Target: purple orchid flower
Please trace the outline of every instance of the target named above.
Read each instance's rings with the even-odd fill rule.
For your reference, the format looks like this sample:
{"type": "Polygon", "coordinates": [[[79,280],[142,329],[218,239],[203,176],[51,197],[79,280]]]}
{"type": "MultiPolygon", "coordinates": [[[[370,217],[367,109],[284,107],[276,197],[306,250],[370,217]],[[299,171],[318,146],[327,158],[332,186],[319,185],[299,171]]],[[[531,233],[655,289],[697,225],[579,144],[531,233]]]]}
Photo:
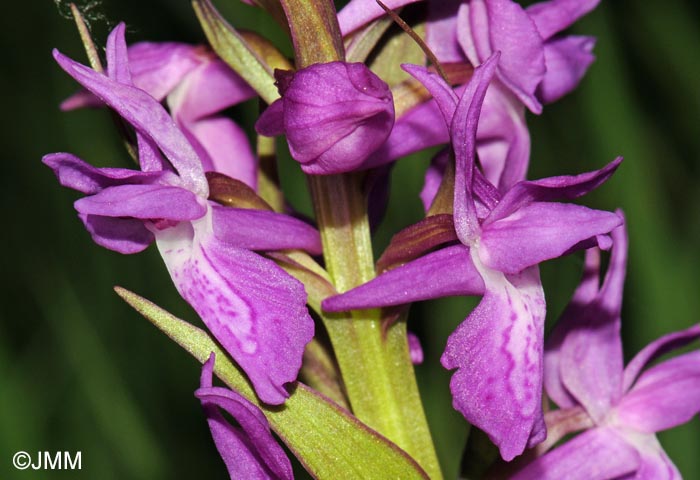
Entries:
{"type": "Polygon", "coordinates": [[[276,76],[281,98],[272,103],[255,124],[257,132],[267,136],[286,135],[292,157],[300,163],[304,172],[308,174],[330,174],[348,172],[357,169],[369,155],[385,142],[392,128],[394,121],[394,109],[393,98],[389,87],[362,63],[331,62],[311,65],[294,73],[277,71],[276,76]]]}
{"type": "Polygon", "coordinates": [[[622,222],[618,215],[571,204],[553,203],[556,198],[576,198],[592,190],[607,180],[621,162],[619,158],[601,170],[571,177],[555,177],[517,183],[502,196],[475,165],[476,133],[480,110],[489,83],[496,71],[499,56],[495,55],[477,69],[460,99],[444,81],[423,67],[403,66],[407,71],[423,82],[437,101],[449,126],[456,160],[454,204],[454,232],[438,240],[447,246],[385,273],[373,280],[348,292],[325,300],[322,307],[329,312],[394,305],[451,295],[483,295],[483,300],[450,337],[441,361],[445,368],[457,370],[451,381],[454,407],[470,422],[486,432],[499,447],[504,459],[509,460],[523,452],[526,446],[541,442],[546,435],[541,405],[543,329],[545,303],[538,268],[539,263],[596,243],[609,247],[608,233],[622,222]]]}
{"type": "MultiPolygon", "coordinates": [[[[241,181],[255,190],[257,185],[257,158],[253,153],[248,139],[243,129],[230,119],[220,114],[224,110],[255,96],[254,90],[207,47],[170,42],[161,43],[141,42],[128,47],[128,67],[133,85],[147,92],[159,102],[166,100],[172,116],[194,149],[202,163],[204,171],[215,171],[241,181]]],[[[63,102],[62,109],[67,110],[88,106],[100,107],[105,105],[90,92],[80,92],[63,102]]]]}
{"type": "Polygon", "coordinates": [[[624,369],[620,333],[622,300],[627,254],[627,237],[623,225],[613,231],[613,251],[602,287],[599,280],[600,252],[596,248],[587,252],[583,279],[547,343],[545,354],[545,386],[549,395],[561,409],[547,414],[548,426],[559,434],[547,439],[547,445],[552,446],[565,434],[587,429],[576,437],[533,461],[512,477],[519,480],[564,478],[594,480],[617,478],[660,479],[681,479],[679,473],[658,442],[654,433],[687,422],[700,411],[700,351],[696,350],[665,361],[645,370],[648,365],[662,355],[700,338],[700,324],[659,338],[640,351],[624,369]]]}
{"type": "Polygon", "coordinates": [[[288,395],[283,384],[296,380],[304,348],[313,336],[314,325],[306,307],[306,293],[302,284],[287,274],[272,261],[253,252],[280,249],[304,249],[315,254],[321,251],[319,232],[299,220],[273,212],[222,207],[207,200],[209,189],[200,158],[164,108],[149,94],[133,85],[129,74],[123,25],[119,24],[109,36],[107,50],[109,77],[69,59],[54,49],[54,57],[61,67],[85,88],[123,117],[136,131],[142,171],[117,168],[95,168],[71,154],[56,153],[45,156],[43,162],[53,169],[61,184],[86,194],[74,206],[96,243],[121,253],[137,253],[155,240],[178,291],[200,316],[211,332],[247,374],[261,400],[271,404],[281,404],[288,395]]]}
{"type": "Polygon", "coordinates": [[[292,480],[293,476],[292,466],[284,451],[272,435],[268,421],[258,408],[236,392],[222,387],[213,387],[213,372],[215,357],[213,352],[207,362],[203,365],[199,388],[194,395],[201,401],[214,442],[228,470],[231,479],[265,480],[269,479],[292,480]],[[231,425],[218,409],[224,410],[237,422],[238,426],[231,425]]]}

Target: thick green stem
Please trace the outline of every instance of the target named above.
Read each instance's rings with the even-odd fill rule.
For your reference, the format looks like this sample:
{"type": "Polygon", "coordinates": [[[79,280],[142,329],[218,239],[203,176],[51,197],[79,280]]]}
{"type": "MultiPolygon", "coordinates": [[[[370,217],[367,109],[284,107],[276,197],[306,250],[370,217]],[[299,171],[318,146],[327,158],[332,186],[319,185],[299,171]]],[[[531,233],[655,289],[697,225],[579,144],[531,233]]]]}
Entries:
{"type": "MultiPolygon", "coordinates": [[[[379,310],[356,311],[351,314],[324,315],[323,319],[332,343],[354,414],[361,420],[390,439],[414,457],[434,480],[442,477],[423,409],[408,348],[405,321],[400,321],[383,330],[379,310]]],[[[330,176],[310,176],[309,180],[323,243],[326,267],[337,290],[343,292],[369,280],[375,275],[365,201],[356,175],[334,175],[330,176]]]]}

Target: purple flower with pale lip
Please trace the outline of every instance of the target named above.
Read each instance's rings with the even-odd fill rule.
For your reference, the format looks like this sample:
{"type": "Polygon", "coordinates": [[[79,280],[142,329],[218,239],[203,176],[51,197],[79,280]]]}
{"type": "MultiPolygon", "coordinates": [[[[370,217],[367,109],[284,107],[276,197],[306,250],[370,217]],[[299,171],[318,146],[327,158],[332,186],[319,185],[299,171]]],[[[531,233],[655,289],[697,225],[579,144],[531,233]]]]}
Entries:
{"type": "Polygon", "coordinates": [[[308,174],[331,174],[353,171],[388,138],[394,122],[394,109],[393,98],[389,87],[362,63],[331,62],[315,64],[295,72],[276,71],[277,82],[281,96],[261,116],[256,125],[257,132],[267,136],[286,135],[292,157],[300,163],[304,172],[308,174]]]}
{"type": "MultiPolygon", "coordinates": [[[[239,180],[256,190],[257,182],[257,159],[251,149],[250,143],[243,129],[230,119],[219,112],[255,96],[254,90],[221,60],[205,47],[171,42],[158,43],[152,42],[141,42],[132,45],[127,49],[129,71],[133,85],[147,92],[159,102],[166,100],[172,116],[194,149],[202,163],[204,171],[215,171],[239,180]]],[[[61,109],[68,110],[88,106],[99,107],[105,105],[90,92],[81,92],[64,101],[61,109]]]]}
{"type": "Polygon", "coordinates": [[[61,184],[87,195],[75,202],[75,208],[96,243],[121,253],[137,253],[155,240],[178,291],[197,312],[211,332],[247,374],[261,400],[271,404],[281,404],[288,395],[283,384],[296,380],[304,348],[313,335],[313,322],[306,307],[306,293],[302,284],[287,274],[272,261],[253,252],[282,249],[302,249],[319,254],[321,247],[318,232],[299,220],[273,212],[222,207],[207,200],[209,189],[200,158],[164,108],[150,94],[132,85],[127,62],[124,25],[120,24],[109,36],[107,50],[109,76],[96,72],[54,51],[54,57],[62,68],[85,88],[123,117],[136,131],[141,171],[117,168],[95,168],[71,154],[56,153],[45,156],[43,162],[54,170],[61,184]]]}
{"type": "MultiPolygon", "coordinates": [[[[441,361],[445,368],[457,370],[451,381],[454,407],[470,422],[486,432],[499,447],[504,459],[509,460],[522,453],[526,446],[541,442],[546,435],[541,406],[543,329],[545,303],[538,268],[539,263],[597,243],[609,246],[608,233],[622,222],[618,215],[581,206],[552,202],[558,198],[572,199],[587,193],[607,180],[620,163],[620,158],[600,170],[571,177],[564,176],[517,183],[502,196],[475,165],[475,139],[480,110],[488,85],[496,70],[498,58],[496,54],[475,71],[461,98],[442,80],[422,67],[405,65],[406,70],[424,83],[437,101],[449,125],[456,162],[454,202],[454,229],[432,236],[411,254],[414,258],[442,244],[446,246],[390,271],[355,289],[324,301],[323,308],[329,312],[394,305],[451,295],[483,295],[483,300],[450,337],[441,361]]],[[[423,225],[436,221],[435,217],[428,217],[423,225]]]]}
{"type": "Polygon", "coordinates": [[[602,480],[615,478],[662,479],[681,479],[680,474],[660,445],[654,433],[685,423],[700,411],[700,351],[696,350],[646,368],[660,356],[700,338],[700,324],[659,338],[640,351],[624,369],[620,334],[622,298],[627,256],[627,238],[623,225],[613,232],[613,249],[607,273],[601,287],[599,278],[600,252],[596,248],[587,251],[584,277],[547,343],[545,354],[545,387],[550,397],[561,409],[547,413],[547,424],[552,437],[546,440],[550,448],[566,434],[581,430],[585,431],[530,463],[511,478],[520,480],[533,479],[561,479],[602,480]]]}
{"type": "Polygon", "coordinates": [[[263,413],[258,408],[236,392],[222,387],[213,387],[213,370],[216,356],[212,353],[208,361],[203,365],[200,381],[200,387],[194,394],[201,401],[215,445],[226,465],[231,479],[262,480],[272,479],[289,480],[293,479],[293,473],[290,461],[281,447],[272,435],[269,424],[263,413]],[[218,409],[225,411],[237,422],[238,426],[231,425],[218,409]]]}

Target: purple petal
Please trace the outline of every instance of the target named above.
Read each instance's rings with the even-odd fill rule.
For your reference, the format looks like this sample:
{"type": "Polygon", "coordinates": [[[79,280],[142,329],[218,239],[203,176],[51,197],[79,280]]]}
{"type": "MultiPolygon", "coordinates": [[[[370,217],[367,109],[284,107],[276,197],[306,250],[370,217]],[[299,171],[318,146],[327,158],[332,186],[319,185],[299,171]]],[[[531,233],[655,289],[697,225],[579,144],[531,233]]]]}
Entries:
{"type": "MultiPolygon", "coordinates": [[[[342,34],[345,35],[352,32],[374,20],[387,14],[374,0],[351,0],[338,14],[338,20],[342,34]]],[[[394,10],[406,5],[416,2],[420,0],[387,0],[382,2],[388,7],[394,10]]]]}
{"type": "Polygon", "coordinates": [[[636,430],[649,433],[656,432],[677,426],[687,422],[700,411],[700,351],[694,351],[668,360],[657,365],[642,373],[630,391],[625,394],[616,409],[619,422],[636,430]]]}
{"type": "Polygon", "coordinates": [[[153,234],[145,227],[143,221],[131,218],[117,218],[94,215],[87,215],[81,214],[80,217],[89,233],[97,244],[108,249],[124,254],[132,254],[141,252],[145,249],[153,242],[154,238],[153,234]]]}
{"type": "Polygon", "coordinates": [[[340,295],[324,300],[322,306],[325,311],[331,312],[399,305],[421,300],[459,295],[481,295],[484,291],[483,281],[473,265],[468,248],[462,245],[456,245],[436,251],[383,274],[364,284],[340,295]]]}
{"type": "Polygon", "coordinates": [[[638,377],[640,372],[650,363],[661,356],[673,350],[678,349],[699,338],[700,338],[700,323],[685,330],[668,334],[654,341],[641,350],[628,364],[625,369],[623,377],[623,391],[627,392],[638,377]]]}
{"type": "Polygon", "coordinates": [[[477,65],[496,52],[501,52],[498,71],[498,78],[534,113],[541,113],[542,107],[534,94],[546,71],[543,45],[543,41],[533,22],[521,6],[510,0],[473,0],[467,3],[463,3],[458,15],[458,37],[460,44],[472,64],[477,65]]]}
{"type": "Polygon", "coordinates": [[[79,91],[64,100],[60,105],[60,111],[69,111],[82,108],[99,108],[104,106],[103,102],[101,101],[91,93],[86,91],[79,91]]]}
{"type": "Polygon", "coordinates": [[[477,133],[477,152],[482,169],[486,178],[502,192],[506,192],[515,184],[525,179],[530,155],[530,135],[525,120],[525,112],[524,107],[511,93],[506,90],[500,82],[493,82],[487,92],[481,112],[477,133]]]}
{"type": "Polygon", "coordinates": [[[407,338],[408,342],[411,361],[414,365],[418,365],[423,363],[424,359],[424,353],[419,339],[413,332],[407,332],[407,338]]]}
{"type": "Polygon", "coordinates": [[[472,194],[472,181],[475,164],[475,155],[476,135],[479,117],[488,86],[496,70],[500,55],[496,53],[474,70],[473,75],[470,80],[460,99],[451,122],[451,138],[455,156],[455,167],[454,212],[455,229],[459,238],[465,245],[469,245],[477,234],[480,227],[472,194]]]}
{"type": "Polygon", "coordinates": [[[212,205],[214,235],[221,241],[236,247],[251,250],[268,250],[301,249],[313,254],[320,254],[322,250],[320,235],[316,229],[300,220],[281,213],[258,210],[233,208],[216,205],[212,205]]]}
{"type": "Polygon", "coordinates": [[[420,193],[420,197],[424,207],[425,212],[427,213],[431,206],[438,192],[448,163],[450,159],[450,152],[448,149],[444,149],[432,158],[425,175],[424,184],[420,193]]]}
{"type": "MultiPolygon", "coordinates": [[[[468,422],[483,430],[498,447],[504,460],[509,461],[523,452],[527,445],[544,440],[545,432],[541,403],[542,375],[542,340],[545,312],[544,296],[537,268],[533,267],[519,275],[507,276],[480,265],[480,268],[487,290],[481,302],[449,338],[440,362],[447,369],[456,369],[450,384],[454,407],[464,415],[468,422]],[[539,434],[539,438],[531,438],[533,433],[539,434]]],[[[474,262],[478,263],[478,257],[473,252],[474,262]]]]}
{"type": "Polygon", "coordinates": [[[116,82],[66,57],[54,49],[54,57],[61,67],[78,82],[115,110],[140,133],[152,139],[168,158],[175,168],[187,187],[201,196],[207,197],[208,189],[200,161],[190,144],[179,130],[170,116],[160,104],[141,89],[116,82]]]}
{"type": "Polygon", "coordinates": [[[306,307],[306,293],[302,284],[290,276],[273,262],[252,252],[225,244],[206,232],[208,219],[204,218],[193,225],[184,222],[156,233],[157,244],[179,293],[195,310],[213,335],[249,377],[260,399],[267,404],[282,404],[288,395],[284,385],[295,380],[301,365],[304,348],[313,336],[314,325],[306,307]]]}
{"type": "Polygon", "coordinates": [[[256,132],[262,135],[272,137],[284,134],[284,103],[281,98],[274,101],[260,116],[255,125],[256,132]]]}
{"type": "Polygon", "coordinates": [[[239,76],[221,60],[215,60],[213,58],[192,71],[187,75],[172,94],[168,96],[168,104],[174,117],[182,121],[193,121],[219,112],[255,96],[254,90],[239,76]]]}
{"type": "Polygon", "coordinates": [[[534,23],[543,39],[548,39],[557,33],[562,31],[570,26],[577,20],[591,11],[597,6],[600,0],[549,0],[532,5],[525,10],[534,23]]]}
{"type": "Polygon", "coordinates": [[[219,387],[212,387],[212,377],[214,353],[202,368],[201,387],[195,392],[195,396],[201,401],[216,447],[225,463],[231,478],[242,478],[255,480],[280,479],[293,479],[293,473],[290,461],[271,433],[268,421],[258,408],[236,392],[219,387]],[[226,421],[219,408],[224,410],[234,418],[239,426],[234,427],[226,421]]]}
{"type": "Polygon", "coordinates": [[[635,472],[638,468],[640,461],[638,452],[612,429],[608,428],[596,428],[587,431],[577,436],[545,455],[536,459],[509,479],[514,480],[593,480],[616,479],[635,472]]]}
{"type": "Polygon", "coordinates": [[[130,217],[144,220],[163,219],[176,221],[191,220],[202,217],[206,212],[206,207],[200,203],[198,197],[188,190],[179,187],[159,185],[122,185],[107,188],[92,196],[81,198],[75,202],[75,208],[79,213],[112,217],[130,217]]]}
{"type": "Polygon", "coordinates": [[[573,199],[584,195],[597,188],[609,179],[622,162],[622,157],[618,157],[602,169],[573,176],[562,176],[550,177],[534,181],[524,181],[518,183],[506,193],[485,223],[488,224],[511,214],[520,208],[534,202],[552,201],[558,199],[573,199]]]}
{"type": "Polygon", "coordinates": [[[457,40],[457,12],[463,0],[428,0],[428,18],[426,24],[426,30],[425,39],[428,46],[438,59],[442,62],[453,63],[464,62],[466,58],[457,40]]]}
{"type": "Polygon", "coordinates": [[[205,172],[214,171],[241,181],[255,190],[257,189],[258,160],[251,147],[249,139],[244,130],[228,118],[221,116],[208,118],[191,123],[182,123],[181,128],[187,135],[202,161],[205,172]]]}
{"type": "Polygon", "coordinates": [[[653,435],[644,442],[643,448],[637,447],[640,455],[640,465],[634,478],[642,480],[682,480],[681,474],[661,446],[658,441],[653,435]]]}
{"type": "Polygon", "coordinates": [[[128,49],[129,65],[134,84],[138,87],[147,92],[158,101],[162,101],[182,80],[192,70],[212,56],[204,48],[185,44],[168,42],[161,43],[149,42],[142,42],[131,45],[128,49]]]}
{"type": "Polygon", "coordinates": [[[446,126],[450,126],[456,110],[459,98],[451,86],[446,83],[439,75],[432,73],[426,68],[421,66],[408,64],[401,64],[402,69],[421,82],[426,89],[430,92],[441,112],[446,126]]]}
{"type": "Polygon", "coordinates": [[[53,153],[43,157],[42,162],[51,168],[54,172],[61,185],[87,194],[94,194],[106,188],[121,185],[132,184],[151,185],[176,182],[177,178],[169,172],[143,172],[136,170],[117,168],[96,168],[70,153],[53,153]]]}
{"type": "Polygon", "coordinates": [[[547,42],[544,47],[545,61],[548,69],[542,82],[538,87],[537,94],[544,104],[556,101],[576,88],[595,58],[592,52],[595,42],[594,37],[574,36],[568,36],[547,42]]]}
{"type": "Polygon", "coordinates": [[[518,210],[510,216],[484,226],[480,239],[480,255],[483,262],[491,268],[506,273],[517,273],[528,267],[560,256],[570,251],[572,247],[587,239],[608,233],[621,224],[623,220],[615,213],[589,209],[580,205],[545,202],[536,202],[518,210]]]}
{"type": "Polygon", "coordinates": [[[571,329],[577,325],[581,310],[586,308],[595,298],[599,293],[600,249],[594,248],[586,251],[584,270],[582,279],[565,311],[561,315],[560,319],[546,341],[544,355],[544,383],[548,396],[561,408],[570,408],[578,405],[578,401],[570,394],[562,382],[561,349],[563,343],[571,329]]]}

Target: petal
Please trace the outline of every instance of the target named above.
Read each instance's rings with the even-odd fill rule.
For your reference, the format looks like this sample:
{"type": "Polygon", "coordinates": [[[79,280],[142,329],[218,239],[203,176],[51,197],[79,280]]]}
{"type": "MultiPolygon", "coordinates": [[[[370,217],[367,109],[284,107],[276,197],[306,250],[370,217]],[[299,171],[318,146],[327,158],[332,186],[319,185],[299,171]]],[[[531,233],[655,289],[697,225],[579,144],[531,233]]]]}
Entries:
{"type": "Polygon", "coordinates": [[[498,71],[498,78],[534,113],[541,113],[542,107],[534,94],[546,71],[542,38],[530,18],[520,5],[510,0],[473,0],[461,6],[458,16],[458,37],[461,45],[472,64],[477,65],[496,52],[501,52],[498,71]]]}
{"type": "Polygon", "coordinates": [[[507,276],[478,264],[478,253],[472,252],[473,260],[484,278],[486,292],[481,302],[449,338],[440,362],[447,369],[457,369],[450,383],[454,408],[463,414],[468,422],[483,430],[498,447],[504,460],[509,461],[522,453],[528,444],[543,441],[545,432],[541,398],[542,380],[542,350],[545,309],[544,296],[537,268],[532,268],[519,275],[507,276]],[[533,433],[539,434],[538,438],[530,439],[533,433]]]}
{"type": "Polygon", "coordinates": [[[324,300],[322,306],[324,310],[330,312],[398,305],[426,299],[460,295],[478,295],[484,292],[483,280],[473,265],[468,248],[462,245],[455,245],[434,252],[387,272],[364,284],[340,295],[324,300]]]}
{"type": "Polygon", "coordinates": [[[205,172],[212,171],[225,174],[230,177],[241,181],[255,190],[257,186],[258,160],[251,148],[250,142],[244,130],[228,118],[221,116],[208,118],[191,123],[182,123],[181,128],[187,135],[202,161],[205,172]]]}
{"type": "Polygon", "coordinates": [[[661,356],[673,350],[678,349],[699,338],[700,338],[700,324],[696,324],[688,329],[666,335],[654,341],[641,350],[628,364],[625,369],[623,379],[623,390],[627,392],[637,378],[640,372],[650,363],[661,356]]]}
{"type": "Polygon", "coordinates": [[[579,205],[542,202],[536,202],[518,210],[510,216],[484,226],[480,239],[481,248],[480,253],[482,261],[491,268],[507,273],[517,273],[528,267],[563,255],[581,242],[610,232],[622,223],[622,219],[615,213],[590,209],[579,205]]]}
{"type": "Polygon", "coordinates": [[[442,114],[444,121],[447,126],[451,125],[459,99],[452,87],[446,83],[446,81],[436,74],[431,72],[426,68],[421,66],[408,64],[401,64],[402,69],[422,83],[424,87],[428,90],[434,99],[442,114]]]}
{"type": "Polygon", "coordinates": [[[61,185],[87,194],[94,194],[109,187],[129,184],[134,185],[138,184],[149,185],[174,182],[178,179],[168,172],[143,172],[136,170],[117,168],[96,168],[71,154],[62,152],[45,155],[41,161],[51,168],[54,172],[61,185]]]}
{"type": "MultiPolygon", "coordinates": [[[[344,36],[380,17],[387,14],[374,0],[351,0],[337,15],[341,31],[344,36]]],[[[387,0],[383,2],[390,9],[395,10],[405,5],[417,2],[418,0],[387,0]]]]}
{"type": "Polygon", "coordinates": [[[154,238],[153,234],[145,227],[143,221],[137,219],[127,218],[118,218],[95,215],[87,215],[81,214],[80,216],[86,228],[91,235],[93,239],[98,245],[123,254],[129,254],[138,253],[144,250],[153,242],[154,238]]]}
{"type": "Polygon", "coordinates": [[[302,284],[290,276],[273,262],[252,252],[225,244],[209,233],[207,223],[211,221],[208,216],[191,224],[183,222],[174,227],[156,232],[157,244],[176,287],[184,299],[193,307],[213,335],[249,377],[260,399],[267,404],[282,404],[288,395],[284,385],[295,380],[301,365],[304,348],[313,336],[314,325],[306,307],[306,293],[302,284]]]}
{"type": "Polygon", "coordinates": [[[280,98],[274,101],[260,116],[255,125],[255,129],[258,134],[271,137],[284,134],[284,100],[280,98]]]}
{"type": "Polygon", "coordinates": [[[454,218],[457,235],[465,245],[469,245],[477,234],[480,227],[472,194],[472,182],[475,165],[475,153],[476,135],[479,117],[488,86],[497,68],[500,54],[496,53],[474,70],[473,75],[470,80],[460,99],[451,122],[450,130],[455,156],[454,218]]]}
{"type": "Polygon", "coordinates": [[[426,32],[425,37],[426,43],[430,49],[441,62],[452,63],[464,62],[466,59],[457,40],[457,13],[462,0],[428,0],[428,18],[426,24],[426,32]]]}
{"type": "Polygon", "coordinates": [[[525,10],[535,24],[542,38],[547,39],[569,27],[577,20],[591,11],[597,6],[600,0],[552,0],[533,4],[525,10]]]}
{"type": "Polygon", "coordinates": [[[206,197],[208,190],[200,160],[183,134],[178,129],[171,117],[159,103],[141,89],[116,82],[101,74],[66,57],[54,49],[54,57],[61,67],[78,82],[115,110],[140,133],[152,139],[164,153],[176,169],[187,187],[201,196],[206,197]]]}
{"type": "Polygon", "coordinates": [[[624,477],[642,480],[683,480],[675,466],[666,454],[655,435],[651,434],[644,434],[630,429],[622,428],[616,429],[625,439],[628,443],[636,448],[639,456],[639,466],[634,476],[624,477]]]}
{"type": "Polygon", "coordinates": [[[172,93],[168,97],[168,102],[172,115],[180,120],[191,121],[212,115],[251,98],[255,96],[254,90],[237,74],[221,60],[216,60],[212,58],[188,74],[172,93]]]}
{"type": "Polygon", "coordinates": [[[491,223],[507,216],[519,209],[533,202],[552,201],[558,199],[573,199],[584,195],[599,187],[609,179],[622,162],[622,157],[618,157],[602,169],[573,176],[564,176],[550,177],[534,181],[524,181],[518,183],[506,193],[485,223],[491,223]]]}
{"type": "Polygon", "coordinates": [[[630,391],[626,393],[617,407],[617,415],[620,422],[636,430],[651,433],[674,427],[687,422],[700,411],[700,351],[694,351],[668,360],[657,365],[642,373],[630,391]]]}
{"type": "Polygon", "coordinates": [[[639,455],[634,447],[630,445],[613,430],[608,428],[594,428],[577,436],[543,456],[536,459],[510,478],[514,480],[601,480],[616,479],[635,472],[640,464],[639,455]]]}
{"type": "Polygon", "coordinates": [[[225,463],[231,478],[260,479],[293,479],[293,474],[291,464],[284,451],[272,435],[268,421],[259,409],[243,397],[235,392],[227,389],[211,386],[214,354],[210,358],[203,367],[200,389],[195,392],[195,396],[201,401],[216,447],[225,463]],[[218,409],[223,409],[235,419],[239,426],[235,427],[228,423],[218,409]]]}
{"type": "Polygon", "coordinates": [[[432,158],[425,175],[423,187],[420,193],[420,197],[423,204],[424,210],[427,214],[437,194],[442,183],[443,176],[450,159],[450,150],[444,149],[432,158]]]}
{"type": "Polygon", "coordinates": [[[416,365],[422,364],[424,360],[424,353],[419,339],[413,332],[408,332],[407,335],[410,357],[413,364],[416,365]]]}
{"type": "Polygon", "coordinates": [[[75,202],[75,208],[79,213],[112,217],[128,217],[146,220],[153,219],[163,219],[177,221],[190,220],[202,217],[206,212],[206,207],[200,204],[197,196],[188,190],[179,187],[159,185],[121,185],[107,188],[94,195],[80,199],[75,202]]]}
{"type": "Polygon", "coordinates": [[[313,254],[320,254],[322,250],[320,235],[316,229],[300,220],[284,214],[267,211],[235,208],[212,205],[214,233],[219,240],[236,247],[251,250],[268,250],[301,249],[313,254]]]}
{"type": "Polygon", "coordinates": [[[568,36],[547,42],[544,47],[545,60],[547,67],[547,71],[542,83],[538,86],[537,94],[544,104],[556,101],[576,88],[595,58],[592,52],[595,42],[594,37],[574,36],[568,36]]]}
{"type": "Polygon", "coordinates": [[[486,178],[502,192],[506,192],[515,184],[525,179],[529,162],[530,152],[530,135],[525,120],[525,108],[500,82],[493,82],[486,94],[480,116],[476,139],[476,145],[479,161],[486,178]]]}
{"type": "Polygon", "coordinates": [[[594,300],[599,291],[600,249],[594,248],[586,251],[585,263],[583,277],[572,298],[545,343],[544,360],[544,383],[547,394],[560,408],[570,408],[578,405],[578,401],[569,393],[562,381],[562,374],[566,372],[561,368],[561,351],[562,345],[571,329],[576,326],[578,319],[582,316],[578,313],[594,300]]]}
{"type": "Polygon", "coordinates": [[[188,73],[198,66],[207,57],[203,48],[181,43],[167,42],[142,42],[131,45],[128,49],[129,66],[134,84],[138,87],[147,92],[158,101],[162,101],[188,73]]]}

